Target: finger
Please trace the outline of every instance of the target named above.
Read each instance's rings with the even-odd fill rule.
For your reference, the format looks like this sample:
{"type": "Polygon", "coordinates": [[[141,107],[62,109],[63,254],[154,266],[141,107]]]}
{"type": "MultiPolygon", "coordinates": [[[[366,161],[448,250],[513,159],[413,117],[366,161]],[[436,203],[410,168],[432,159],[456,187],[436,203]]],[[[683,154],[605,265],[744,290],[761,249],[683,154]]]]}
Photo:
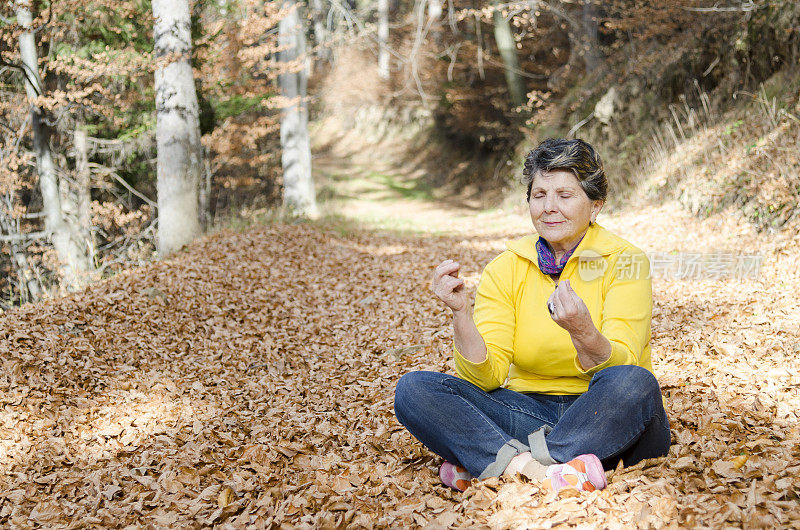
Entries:
{"type": "Polygon", "coordinates": [[[444,263],[444,262],[435,269],[434,275],[437,277],[448,275],[458,271],[461,265],[457,262],[444,263]]]}
{"type": "Polygon", "coordinates": [[[446,275],[441,278],[441,284],[444,286],[459,285],[464,283],[464,279],[446,275]]]}
{"type": "Polygon", "coordinates": [[[460,267],[460,264],[458,262],[451,260],[445,260],[437,266],[436,270],[446,270],[460,267]]]}
{"type": "Polygon", "coordinates": [[[568,295],[568,298],[571,302],[576,308],[576,309],[580,306],[583,301],[581,297],[575,292],[568,280],[566,280],[566,293],[564,293],[568,295]]]}
{"type": "Polygon", "coordinates": [[[558,320],[564,313],[563,309],[563,305],[557,295],[552,298],[552,306],[553,310],[552,315],[554,320],[558,321],[558,320]]]}
{"type": "Polygon", "coordinates": [[[570,291],[569,287],[566,286],[560,289],[556,297],[559,300],[562,311],[561,315],[564,316],[572,314],[577,310],[577,306],[576,302],[572,296],[578,296],[570,291]]]}
{"type": "Polygon", "coordinates": [[[574,290],[571,285],[569,281],[570,280],[565,280],[566,285],[565,286],[565,291],[571,295],[571,298],[576,299],[574,298],[580,299],[580,298],[574,290]]]}
{"type": "Polygon", "coordinates": [[[462,285],[464,284],[464,280],[459,278],[445,277],[442,281],[442,288],[446,294],[452,292],[462,285]]]}
{"type": "Polygon", "coordinates": [[[561,290],[561,300],[566,308],[573,307],[578,307],[578,300],[580,300],[580,296],[572,289],[572,285],[570,285],[569,280],[565,280],[561,283],[564,285],[561,290]]]}
{"type": "Polygon", "coordinates": [[[460,265],[458,262],[454,262],[450,264],[452,266],[447,268],[447,275],[448,274],[453,277],[458,277],[458,274],[460,269],[460,265]]]}
{"type": "Polygon", "coordinates": [[[565,281],[562,281],[557,285],[555,290],[552,295],[554,299],[559,299],[562,304],[567,301],[565,296],[567,292],[565,281]]]}

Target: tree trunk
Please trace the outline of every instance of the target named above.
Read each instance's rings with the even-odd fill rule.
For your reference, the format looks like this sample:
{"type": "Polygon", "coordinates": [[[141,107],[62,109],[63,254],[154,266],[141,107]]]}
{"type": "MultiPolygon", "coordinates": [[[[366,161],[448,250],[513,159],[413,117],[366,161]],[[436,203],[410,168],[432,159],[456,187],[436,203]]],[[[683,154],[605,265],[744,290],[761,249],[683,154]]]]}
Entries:
{"type": "Polygon", "coordinates": [[[602,65],[597,34],[597,9],[591,0],[583,0],[580,17],[570,13],[565,5],[558,1],[542,2],[551,12],[554,16],[563,20],[567,23],[567,33],[570,43],[570,56],[567,63],[552,75],[548,83],[548,87],[555,91],[561,91],[564,80],[579,66],[579,61],[583,62],[586,74],[602,65]]]}
{"type": "MultiPolygon", "coordinates": [[[[493,13],[494,33],[497,46],[503,61],[507,85],[512,102],[515,106],[522,105],[527,102],[527,92],[525,83],[520,73],[519,61],[517,56],[516,43],[509,23],[500,11],[500,9],[495,9],[493,13]]],[[[497,8],[498,2],[494,1],[495,7],[497,8]]]]}
{"type": "Polygon", "coordinates": [[[443,13],[442,2],[441,0],[429,0],[428,7],[428,18],[431,23],[435,23],[440,21],[443,13]]]}
{"type": "MultiPolygon", "coordinates": [[[[65,287],[70,290],[77,290],[88,281],[86,271],[90,268],[85,245],[73,231],[65,219],[59,194],[59,184],[49,142],[50,134],[44,121],[42,111],[35,103],[35,99],[42,94],[42,85],[38,67],[38,56],[34,33],[29,30],[20,34],[20,50],[22,63],[25,70],[25,87],[31,107],[31,123],[34,139],[34,150],[36,157],[40,188],[42,196],[46,230],[51,234],[53,244],[60,262],[59,274],[65,287]]],[[[18,2],[16,6],[17,20],[23,28],[30,29],[32,22],[32,15],[27,2],[18,2]]]]}
{"type": "Polygon", "coordinates": [[[439,46],[442,42],[442,25],[441,21],[443,12],[442,0],[429,0],[428,5],[428,24],[430,28],[430,32],[434,42],[439,46]]]}
{"type": "Polygon", "coordinates": [[[300,61],[305,53],[305,38],[299,14],[299,5],[292,0],[284,0],[284,5],[295,6],[279,23],[279,45],[282,49],[279,54],[279,61],[285,65],[292,64],[292,69],[279,75],[278,82],[281,93],[290,102],[282,113],[280,135],[282,151],[283,183],[283,197],[284,205],[291,214],[312,218],[318,215],[314,185],[311,172],[311,156],[308,129],[308,109],[306,101],[307,81],[306,69],[301,67],[300,61]]]}
{"type": "Polygon", "coordinates": [[[76,166],[77,202],[77,223],[81,236],[82,240],[87,242],[88,256],[90,261],[94,261],[95,247],[92,230],[91,203],[91,172],[89,167],[88,154],[88,136],[85,130],[81,129],[76,129],[74,135],[74,142],[76,166]]]}
{"type": "Polygon", "coordinates": [[[597,69],[600,65],[601,58],[599,50],[598,31],[598,25],[597,21],[598,15],[598,11],[592,0],[583,0],[582,13],[582,22],[583,30],[581,34],[581,38],[583,46],[583,55],[586,72],[587,74],[597,69]]]}
{"type": "Polygon", "coordinates": [[[380,46],[378,58],[378,74],[381,79],[388,80],[390,76],[389,65],[390,67],[390,58],[388,49],[389,29],[389,0],[378,0],[378,40],[380,46]]]}
{"type": "Polygon", "coordinates": [[[321,60],[330,61],[331,57],[330,49],[327,47],[328,41],[327,29],[325,21],[326,15],[324,7],[323,0],[311,0],[312,13],[313,17],[313,25],[315,41],[318,47],[317,55],[321,60]]]}
{"type": "Polygon", "coordinates": [[[41,297],[41,288],[30,265],[24,243],[26,239],[21,232],[18,220],[11,218],[9,214],[13,211],[13,199],[11,193],[6,193],[3,198],[4,203],[0,216],[0,231],[8,234],[3,240],[8,242],[12,263],[16,269],[21,302],[37,302],[41,297]]]}
{"type": "Polygon", "coordinates": [[[203,147],[204,160],[203,173],[203,180],[200,186],[199,201],[201,226],[204,231],[210,229],[212,222],[210,211],[210,201],[212,177],[212,170],[210,164],[210,159],[209,154],[205,147],[203,147]]]}
{"type": "Polygon", "coordinates": [[[155,94],[157,118],[156,134],[157,144],[158,252],[162,257],[176,251],[196,238],[201,232],[199,217],[198,190],[203,169],[202,150],[200,140],[198,103],[190,60],[191,52],[190,14],[188,0],[153,0],[152,5],[155,20],[154,29],[154,59],[160,60],[169,55],[174,55],[170,62],[159,67],[155,73],[155,94]]]}

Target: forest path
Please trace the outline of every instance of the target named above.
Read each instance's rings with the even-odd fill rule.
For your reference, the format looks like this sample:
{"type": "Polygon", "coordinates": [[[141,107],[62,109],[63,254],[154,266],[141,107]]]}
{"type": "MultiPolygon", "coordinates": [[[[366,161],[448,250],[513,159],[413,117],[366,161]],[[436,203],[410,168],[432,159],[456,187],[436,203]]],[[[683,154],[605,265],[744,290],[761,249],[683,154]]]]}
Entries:
{"type": "MultiPolygon", "coordinates": [[[[676,440],[670,457],[614,474],[603,492],[557,498],[542,495],[533,483],[485,480],[461,495],[442,487],[435,476],[439,460],[416,442],[393,418],[393,389],[400,375],[416,368],[452,372],[450,318],[428,289],[433,266],[448,257],[459,259],[472,296],[482,268],[503,249],[503,240],[530,232],[530,220],[521,212],[474,212],[415,191],[414,177],[384,166],[360,183],[335,189],[348,196],[343,213],[359,213],[343,232],[335,223],[274,225],[222,231],[205,237],[171,259],[125,273],[64,298],[19,309],[0,316],[0,400],[0,526],[68,525],[186,527],[210,525],[321,527],[510,527],[532,525],[631,527],[647,525],[792,527],[800,525],[797,501],[800,490],[800,385],[798,238],[758,235],[731,218],[692,219],[672,204],[600,216],[599,222],[650,252],[676,257],[688,252],[763,253],[764,264],[757,279],[654,277],[653,354],[676,440]]],[[[362,163],[328,159],[330,174],[355,174],[362,163]]]]}
{"type": "Polygon", "coordinates": [[[475,235],[491,233],[499,234],[512,230],[523,218],[521,212],[498,208],[483,209],[475,203],[459,197],[445,196],[425,182],[423,169],[407,169],[389,159],[364,160],[356,154],[340,155],[316,155],[313,161],[315,177],[323,214],[339,216],[353,224],[375,230],[386,230],[408,234],[447,235],[475,235]]]}

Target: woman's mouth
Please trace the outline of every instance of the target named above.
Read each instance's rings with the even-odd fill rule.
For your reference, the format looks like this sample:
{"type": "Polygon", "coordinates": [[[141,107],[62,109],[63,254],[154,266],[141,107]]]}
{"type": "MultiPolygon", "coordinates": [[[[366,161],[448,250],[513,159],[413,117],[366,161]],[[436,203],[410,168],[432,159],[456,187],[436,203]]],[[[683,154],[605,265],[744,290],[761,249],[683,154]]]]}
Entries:
{"type": "Polygon", "coordinates": [[[544,224],[548,226],[552,226],[557,225],[563,223],[563,221],[558,221],[560,222],[544,222],[544,224]]]}

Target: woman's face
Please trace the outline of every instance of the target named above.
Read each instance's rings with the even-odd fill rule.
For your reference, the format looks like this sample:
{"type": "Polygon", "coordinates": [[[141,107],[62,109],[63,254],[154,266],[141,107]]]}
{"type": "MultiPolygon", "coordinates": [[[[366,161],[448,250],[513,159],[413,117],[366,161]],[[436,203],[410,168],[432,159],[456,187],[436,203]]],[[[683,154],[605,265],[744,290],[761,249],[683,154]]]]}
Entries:
{"type": "Polygon", "coordinates": [[[564,170],[554,170],[547,172],[539,172],[532,181],[529,206],[534,227],[538,233],[542,237],[557,251],[566,251],[572,249],[603,206],[603,200],[591,201],[583,190],[578,179],[572,172],[564,170]]]}

